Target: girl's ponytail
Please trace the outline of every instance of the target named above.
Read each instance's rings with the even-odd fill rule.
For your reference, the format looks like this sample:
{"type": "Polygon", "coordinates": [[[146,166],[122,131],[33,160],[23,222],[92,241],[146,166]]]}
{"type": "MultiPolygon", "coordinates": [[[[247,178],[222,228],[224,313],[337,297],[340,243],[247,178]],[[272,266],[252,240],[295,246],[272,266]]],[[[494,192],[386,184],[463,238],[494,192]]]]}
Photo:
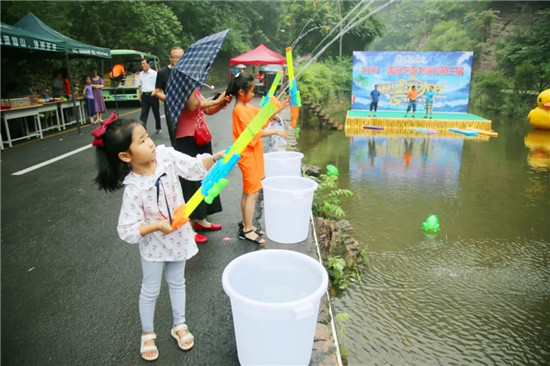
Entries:
{"type": "Polygon", "coordinates": [[[96,161],[98,173],[95,179],[99,189],[112,192],[122,187],[123,178],[131,171],[131,166],[118,158],[118,153],[128,151],[132,140],[132,133],[135,124],[141,123],[135,120],[117,119],[107,124],[103,124],[91,133],[95,136],[94,143],[96,147],[96,161]]]}

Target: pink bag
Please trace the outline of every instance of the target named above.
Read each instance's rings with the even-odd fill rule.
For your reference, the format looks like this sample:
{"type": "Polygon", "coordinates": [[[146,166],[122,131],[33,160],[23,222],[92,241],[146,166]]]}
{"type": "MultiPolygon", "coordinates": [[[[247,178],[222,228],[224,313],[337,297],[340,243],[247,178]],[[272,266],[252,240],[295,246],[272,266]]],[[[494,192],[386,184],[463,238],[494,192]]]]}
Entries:
{"type": "Polygon", "coordinates": [[[205,118],[204,113],[201,109],[200,99],[197,96],[198,102],[198,109],[196,125],[194,133],[194,137],[196,142],[199,147],[206,144],[212,140],[212,136],[210,132],[205,118]]]}

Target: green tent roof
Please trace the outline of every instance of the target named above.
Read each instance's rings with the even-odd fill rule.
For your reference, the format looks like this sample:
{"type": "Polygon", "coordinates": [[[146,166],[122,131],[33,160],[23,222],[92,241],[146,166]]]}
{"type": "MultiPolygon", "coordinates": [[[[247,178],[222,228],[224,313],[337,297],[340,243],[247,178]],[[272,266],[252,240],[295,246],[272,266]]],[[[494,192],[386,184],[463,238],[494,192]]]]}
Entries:
{"type": "Polygon", "coordinates": [[[89,45],[70,38],[52,29],[44,23],[32,13],[30,12],[22,18],[16,23],[16,26],[30,32],[43,36],[57,40],[65,44],[68,53],[70,57],[88,57],[111,58],[111,52],[109,48],[98,47],[89,45]]]}
{"type": "Polygon", "coordinates": [[[3,47],[10,47],[27,50],[27,51],[48,52],[65,53],[66,49],[65,42],[42,35],[37,34],[23,29],[0,22],[0,31],[1,35],[0,40],[0,45],[3,47]]]}

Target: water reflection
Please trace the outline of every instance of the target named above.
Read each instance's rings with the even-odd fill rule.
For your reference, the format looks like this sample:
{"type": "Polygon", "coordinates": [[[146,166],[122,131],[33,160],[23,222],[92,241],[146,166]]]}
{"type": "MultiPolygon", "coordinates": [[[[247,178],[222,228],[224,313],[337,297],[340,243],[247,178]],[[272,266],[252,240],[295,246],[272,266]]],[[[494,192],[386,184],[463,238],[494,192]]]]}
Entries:
{"type": "Polygon", "coordinates": [[[538,170],[547,171],[550,167],[550,130],[534,129],[527,133],[524,140],[526,145],[529,149],[527,156],[527,161],[530,166],[538,170]]]}
{"type": "Polygon", "coordinates": [[[463,146],[463,139],[440,138],[434,137],[418,137],[356,136],[350,139],[350,152],[349,171],[351,180],[383,181],[388,184],[400,184],[405,180],[414,185],[425,183],[430,184],[435,180],[441,183],[453,185],[457,190],[463,146]]]}
{"type": "Polygon", "coordinates": [[[408,131],[358,131],[354,134],[303,129],[298,148],[305,154],[304,163],[324,166],[329,163],[336,165],[340,172],[340,187],[353,190],[355,195],[342,205],[359,241],[367,246],[369,262],[361,284],[357,283],[333,301],[335,312],[352,315],[346,325],[346,336],[339,340],[348,348],[349,365],[524,364],[546,364],[550,353],[550,226],[548,155],[550,140],[547,131],[530,131],[530,126],[511,120],[494,127],[499,131],[499,138],[469,138],[454,134],[425,135],[408,131]],[[421,224],[431,212],[439,215],[442,230],[436,237],[428,238],[421,232],[421,224]]]}

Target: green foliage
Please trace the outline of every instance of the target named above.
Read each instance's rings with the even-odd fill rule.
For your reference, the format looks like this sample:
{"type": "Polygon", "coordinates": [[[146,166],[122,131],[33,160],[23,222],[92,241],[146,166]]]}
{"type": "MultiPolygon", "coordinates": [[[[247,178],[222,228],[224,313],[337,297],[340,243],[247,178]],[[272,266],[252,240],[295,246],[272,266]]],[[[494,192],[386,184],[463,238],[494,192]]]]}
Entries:
{"type": "Polygon", "coordinates": [[[329,269],[329,273],[331,277],[332,278],[338,281],[340,281],[344,279],[345,275],[346,261],[342,258],[338,257],[329,257],[327,261],[327,262],[329,269]]]}
{"type": "Polygon", "coordinates": [[[339,204],[341,204],[340,197],[349,197],[353,195],[353,191],[346,189],[338,189],[338,176],[321,174],[319,178],[311,177],[316,180],[319,185],[314,195],[313,204],[313,208],[312,208],[314,215],[330,219],[334,219],[344,217],[345,213],[339,204]]]}
{"type": "Polygon", "coordinates": [[[445,52],[456,51],[464,51],[468,50],[468,45],[471,41],[461,24],[455,21],[448,21],[439,23],[433,27],[433,30],[427,41],[424,51],[441,51],[445,52]]]}
{"type": "Polygon", "coordinates": [[[525,118],[533,106],[533,102],[536,98],[529,94],[521,95],[517,93],[506,92],[504,96],[502,108],[502,112],[506,115],[517,117],[525,118]]]}
{"type": "Polygon", "coordinates": [[[349,266],[343,258],[337,256],[335,257],[328,257],[325,263],[325,265],[329,272],[329,277],[330,277],[332,286],[333,286],[339,290],[344,290],[349,286],[351,281],[358,280],[361,284],[361,277],[357,268],[355,265],[349,266]]]}
{"type": "Polygon", "coordinates": [[[386,24],[383,36],[373,42],[369,49],[383,51],[402,51],[411,50],[408,44],[416,42],[418,45],[418,39],[413,34],[414,29],[421,24],[421,10],[417,1],[406,0],[398,4],[396,3],[387,7],[381,14],[382,21],[386,24]]]}
{"type": "Polygon", "coordinates": [[[340,313],[335,315],[334,320],[339,329],[338,331],[339,345],[340,353],[343,360],[344,364],[347,364],[347,360],[348,356],[347,350],[343,343],[343,341],[347,336],[346,322],[352,317],[349,313],[340,313]]]}
{"type": "Polygon", "coordinates": [[[341,61],[334,59],[329,59],[322,62],[315,62],[311,64],[302,72],[301,68],[297,68],[298,82],[298,87],[303,99],[322,106],[330,115],[336,118],[341,119],[349,109],[351,97],[352,57],[346,57],[341,61]]]}
{"type": "MultiPolygon", "coordinates": [[[[326,45],[340,30],[339,22],[353,9],[357,2],[352,1],[305,0],[307,1],[294,1],[282,2],[285,6],[284,13],[280,21],[281,38],[290,46],[294,40],[298,39],[295,48],[297,54],[311,53],[320,44],[326,45]],[[331,34],[327,40],[323,41],[327,34],[331,34]]],[[[342,55],[350,55],[352,51],[366,48],[376,37],[381,35],[383,26],[376,15],[367,18],[341,37],[342,45],[342,55]]],[[[335,41],[324,53],[322,57],[332,57],[339,56],[339,41],[335,41]]],[[[354,16],[350,16],[343,24],[347,24],[354,16]]],[[[361,15],[366,15],[372,10],[368,10],[361,15]]],[[[358,13],[360,9],[355,9],[354,14],[358,13]]]]}
{"type": "Polygon", "coordinates": [[[346,324],[347,322],[351,317],[352,316],[348,313],[340,313],[335,315],[334,319],[339,328],[338,334],[339,338],[343,338],[348,335],[347,334],[346,324]]]}
{"type": "Polygon", "coordinates": [[[527,61],[525,61],[521,64],[515,67],[515,74],[513,78],[513,82],[514,90],[520,94],[525,94],[527,91],[532,90],[534,85],[536,85],[538,77],[537,75],[539,72],[538,68],[534,65],[527,61]]]}
{"type": "Polygon", "coordinates": [[[504,95],[504,91],[508,86],[508,81],[499,71],[492,71],[477,76],[476,79],[475,99],[479,99],[482,104],[482,106],[490,110],[497,111],[502,110],[504,95]]]}
{"type": "Polygon", "coordinates": [[[296,71],[300,73],[298,80],[298,86],[302,98],[307,100],[315,104],[325,104],[332,95],[332,89],[331,85],[332,77],[332,73],[329,67],[323,63],[317,62],[309,65],[304,72],[300,72],[300,68],[296,71]]]}
{"type": "Polygon", "coordinates": [[[167,55],[168,49],[174,45],[181,44],[182,26],[170,8],[161,2],[123,1],[119,2],[103,1],[31,2],[2,2],[2,12],[7,11],[9,15],[7,20],[2,20],[12,24],[31,11],[47,25],[65,35],[83,42],[99,46],[113,48],[135,49],[152,53],[160,56],[167,55]]]}
{"type": "MultiPolygon", "coordinates": [[[[549,68],[550,62],[548,56],[550,53],[550,23],[548,20],[550,17],[550,9],[535,12],[530,19],[525,20],[522,24],[517,26],[515,31],[507,37],[498,41],[497,44],[499,51],[498,58],[499,64],[506,74],[512,76],[518,71],[523,73],[528,66],[524,65],[532,65],[536,70],[532,88],[539,92],[546,89],[550,86],[550,73],[549,68]]],[[[524,74],[519,79],[524,79],[524,74]]]]}
{"type": "MultiPolygon", "coordinates": [[[[385,9],[380,16],[385,26],[383,36],[372,43],[371,50],[402,51],[416,51],[430,38],[436,39],[441,37],[441,33],[446,33],[447,29],[441,30],[433,29],[438,23],[452,21],[458,24],[462,34],[466,34],[463,29],[463,25],[457,20],[461,14],[465,14],[469,11],[481,10],[485,2],[471,2],[451,1],[431,0],[423,2],[412,0],[406,0],[401,2],[396,2],[385,9]]],[[[439,41],[424,50],[434,50],[443,51],[445,45],[439,41]]],[[[468,39],[473,38],[469,36],[462,41],[462,45],[459,49],[464,50],[468,39]]],[[[446,36],[454,42],[455,38],[450,34],[446,36]]]]}
{"type": "Polygon", "coordinates": [[[483,43],[486,42],[491,31],[491,27],[494,22],[501,18],[497,15],[501,12],[491,9],[485,9],[478,12],[474,11],[468,12],[464,18],[464,20],[468,27],[473,31],[476,36],[477,40],[483,43]]]}

